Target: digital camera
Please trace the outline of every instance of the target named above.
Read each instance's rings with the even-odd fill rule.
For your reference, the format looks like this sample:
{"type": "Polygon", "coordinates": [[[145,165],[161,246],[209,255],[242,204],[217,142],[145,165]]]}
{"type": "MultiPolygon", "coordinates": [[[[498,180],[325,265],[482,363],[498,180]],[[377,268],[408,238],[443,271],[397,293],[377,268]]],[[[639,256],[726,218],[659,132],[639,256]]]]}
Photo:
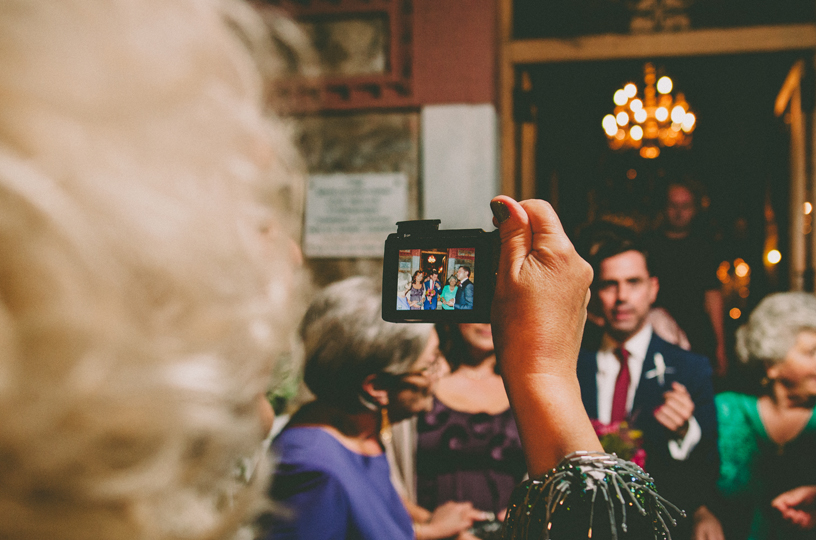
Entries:
{"type": "Polygon", "coordinates": [[[498,229],[488,233],[480,229],[439,230],[440,219],[397,222],[398,232],[389,235],[385,243],[382,294],[382,315],[384,320],[392,322],[490,322],[490,310],[495,287],[500,245],[498,229]]]}

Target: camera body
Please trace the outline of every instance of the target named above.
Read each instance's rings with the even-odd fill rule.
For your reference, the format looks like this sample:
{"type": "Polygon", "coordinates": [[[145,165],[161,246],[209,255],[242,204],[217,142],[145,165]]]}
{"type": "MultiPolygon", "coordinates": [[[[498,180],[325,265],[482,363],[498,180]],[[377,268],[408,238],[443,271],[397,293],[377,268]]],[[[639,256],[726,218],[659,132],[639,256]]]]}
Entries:
{"type": "Polygon", "coordinates": [[[490,312],[495,286],[500,244],[498,230],[489,233],[479,229],[439,230],[440,219],[397,222],[398,231],[387,237],[384,252],[382,314],[384,320],[392,322],[490,322],[490,312]]]}

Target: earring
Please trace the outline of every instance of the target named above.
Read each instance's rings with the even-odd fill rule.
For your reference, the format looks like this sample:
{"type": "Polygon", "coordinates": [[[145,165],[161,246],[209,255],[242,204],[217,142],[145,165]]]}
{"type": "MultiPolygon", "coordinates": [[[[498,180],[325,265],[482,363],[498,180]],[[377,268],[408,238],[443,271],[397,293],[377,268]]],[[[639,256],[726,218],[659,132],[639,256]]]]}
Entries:
{"type": "Polygon", "coordinates": [[[389,420],[386,406],[384,406],[380,409],[381,411],[381,419],[380,438],[383,444],[387,444],[391,442],[392,438],[392,433],[391,424],[389,420]]]}

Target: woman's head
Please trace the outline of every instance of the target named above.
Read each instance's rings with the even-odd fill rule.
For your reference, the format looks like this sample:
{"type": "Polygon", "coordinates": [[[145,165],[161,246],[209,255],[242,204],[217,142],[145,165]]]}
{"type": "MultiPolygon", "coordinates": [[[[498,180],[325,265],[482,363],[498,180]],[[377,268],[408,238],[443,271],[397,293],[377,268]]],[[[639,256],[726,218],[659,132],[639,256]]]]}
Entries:
{"type": "Polygon", "coordinates": [[[397,384],[399,377],[414,370],[414,366],[428,349],[433,329],[431,324],[398,324],[382,321],[381,292],[368,278],[354,277],[332,284],[317,294],[306,313],[300,328],[305,350],[304,382],[317,399],[349,411],[359,410],[362,406],[379,407],[363,389],[364,382],[374,376],[379,379],[378,385],[397,384]]]}
{"type": "Polygon", "coordinates": [[[741,360],[745,362],[762,364],[769,379],[777,380],[795,393],[816,395],[816,297],[809,293],[790,292],[773,294],[762,300],[752,313],[747,324],[738,329],[736,336],[736,351],[741,360]]]}
{"type": "Polygon", "coordinates": [[[747,323],[737,330],[735,347],[738,357],[744,362],[762,362],[768,365],[783,361],[789,350],[794,346],[798,333],[804,330],[816,331],[816,298],[813,294],[798,292],[788,292],[769,295],[760,302],[751,314],[747,323]]]}
{"type": "Polygon", "coordinates": [[[448,279],[448,283],[450,286],[451,287],[455,287],[459,283],[458,280],[455,275],[451,275],[448,279]]]}
{"type": "Polygon", "coordinates": [[[413,274],[412,283],[416,285],[422,283],[422,282],[424,278],[424,274],[420,269],[413,274]]]}
{"type": "Polygon", "coordinates": [[[107,540],[222,537],[249,511],[247,491],[264,492],[263,480],[246,489],[235,481],[235,462],[256,452],[260,443],[258,397],[267,390],[274,356],[289,343],[290,289],[277,276],[292,276],[294,263],[285,229],[290,220],[281,211],[297,190],[289,159],[294,153],[283,126],[265,115],[263,85],[253,55],[263,48],[264,25],[247,5],[236,2],[185,0],[118,0],[109,2],[10,0],[0,3],[0,250],[0,436],[0,454],[9,466],[0,468],[0,538],[74,538],[92,533],[107,540]],[[271,227],[274,233],[264,240],[260,230],[271,227]]]}
{"type": "Polygon", "coordinates": [[[472,365],[478,365],[487,358],[494,355],[494,348],[491,325],[486,323],[463,323],[459,324],[441,323],[436,326],[440,339],[440,348],[451,369],[456,370],[461,364],[472,365]]]}

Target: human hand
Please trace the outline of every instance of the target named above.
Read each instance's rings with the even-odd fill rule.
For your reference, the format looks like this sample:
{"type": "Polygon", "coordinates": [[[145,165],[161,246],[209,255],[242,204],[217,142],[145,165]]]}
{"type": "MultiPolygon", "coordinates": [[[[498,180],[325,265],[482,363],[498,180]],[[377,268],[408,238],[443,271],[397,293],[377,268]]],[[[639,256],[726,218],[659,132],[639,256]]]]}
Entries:
{"type": "Polygon", "coordinates": [[[575,377],[575,369],[586,313],[592,274],[591,268],[577,253],[567,237],[555,212],[547,202],[539,200],[529,200],[519,203],[508,197],[500,196],[491,201],[491,207],[504,208],[508,218],[501,223],[493,221],[500,228],[501,252],[496,286],[492,307],[492,320],[496,350],[503,362],[502,371],[556,376],[575,377]]]}
{"type": "Polygon", "coordinates": [[[468,530],[474,522],[486,519],[487,513],[474,509],[470,502],[456,502],[450,501],[438,507],[431,515],[430,520],[426,523],[416,526],[416,532],[418,540],[433,540],[453,537],[468,530]]]}
{"type": "Polygon", "coordinates": [[[603,451],[582,404],[576,369],[592,278],[592,268],[579,257],[566,235],[552,207],[544,201],[530,200],[519,203],[508,197],[500,196],[490,202],[501,237],[501,251],[491,316],[494,342],[497,359],[521,436],[530,477],[536,478],[548,471],[567,455],[575,451],[603,451]]]}
{"type": "Polygon", "coordinates": [[[778,495],[771,503],[771,506],[779,510],[783,518],[798,526],[803,529],[813,529],[816,525],[816,486],[801,486],[778,495]]]}
{"type": "Polygon", "coordinates": [[[694,522],[692,540],[724,540],[725,536],[720,521],[704,506],[700,506],[694,514],[694,522]]]}
{"type": "Polygon", "coordinates": [[[672,382],[672,389],[664,393],[664,404],[655,410],[654,415],[656,420],[670,431],[676,434],[677,437],[682,438],[686,435],[688,428],[688,423],[694,412],[695,406],[693,401],[685,386],[677,382],[672,382]]]}

